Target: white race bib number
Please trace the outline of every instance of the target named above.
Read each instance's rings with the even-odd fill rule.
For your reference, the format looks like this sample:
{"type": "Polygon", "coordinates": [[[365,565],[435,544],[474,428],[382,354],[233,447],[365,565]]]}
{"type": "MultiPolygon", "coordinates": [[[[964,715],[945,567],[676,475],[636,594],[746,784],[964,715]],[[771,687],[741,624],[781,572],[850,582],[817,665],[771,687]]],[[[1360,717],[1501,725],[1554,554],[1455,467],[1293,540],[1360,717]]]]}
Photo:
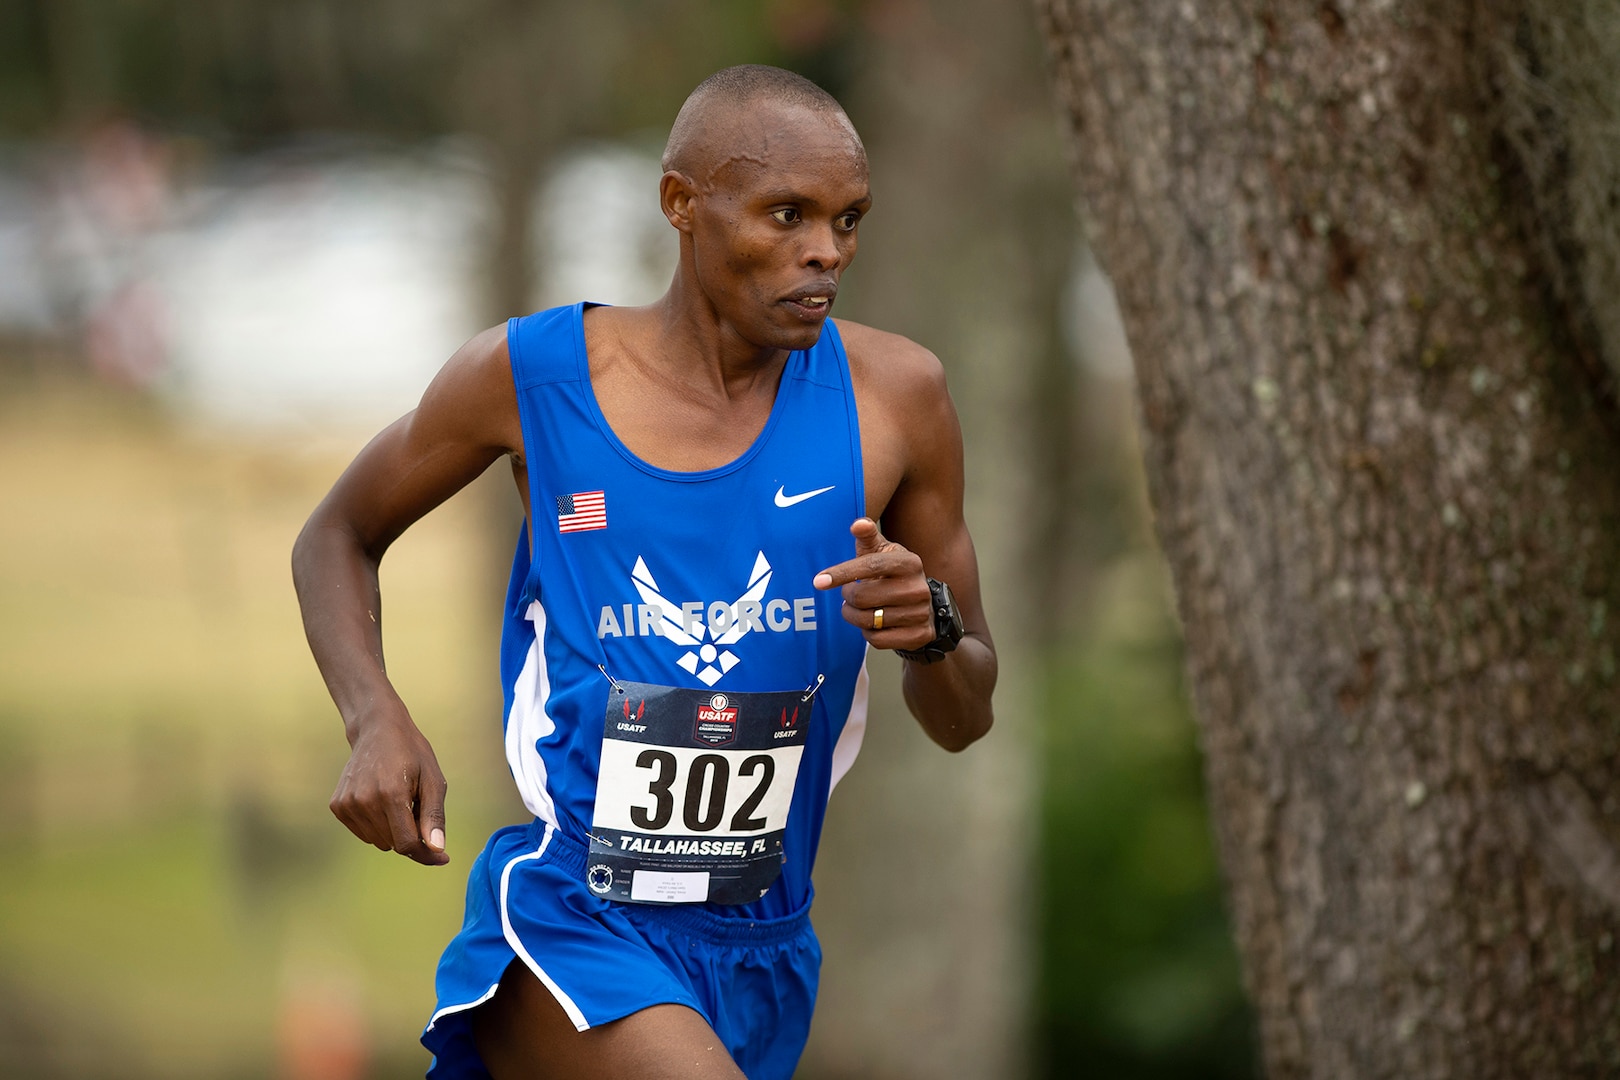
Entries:
{"type": "Polygon", "coordinates": [[[735,905],[759,898],[781,873],[783,839],[812,710],[802,691],[729,694],[618,681],[608,696],[586,880],[593,893],[616,900],[649,903],[712,902],[735,905]]]}

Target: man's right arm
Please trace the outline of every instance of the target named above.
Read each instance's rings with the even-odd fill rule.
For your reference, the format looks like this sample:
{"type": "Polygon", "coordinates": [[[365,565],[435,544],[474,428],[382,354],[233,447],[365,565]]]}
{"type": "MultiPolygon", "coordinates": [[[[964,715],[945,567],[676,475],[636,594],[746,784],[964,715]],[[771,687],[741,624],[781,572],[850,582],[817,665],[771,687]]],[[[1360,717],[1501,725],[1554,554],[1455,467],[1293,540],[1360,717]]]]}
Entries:
{"type": "Polygon", "coordinates": [[[308,642],[345,726],[352,752],[330,804],[335,815],[362,840],[430,865],[444,864],[444,780],[432,750],[387,679],[383,655],[378,567],[385,550],[404,530],[483,472],[500,455],[521,452],[521,431],[503,324],[478,335],[457,351],[432,382],[417,408],[381,432],[358,455],[310,517],[292,549],[293,574],[308,642]]]}

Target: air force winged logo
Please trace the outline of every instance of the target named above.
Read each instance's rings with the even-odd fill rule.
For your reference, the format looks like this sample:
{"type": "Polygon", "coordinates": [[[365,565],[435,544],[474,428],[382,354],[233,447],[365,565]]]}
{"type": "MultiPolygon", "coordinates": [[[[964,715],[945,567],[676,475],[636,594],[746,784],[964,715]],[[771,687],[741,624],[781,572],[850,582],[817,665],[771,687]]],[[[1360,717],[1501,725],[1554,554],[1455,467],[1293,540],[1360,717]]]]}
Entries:
{"type": "Polygon", "coordinates": [[[735,644],[757,624],[760,604],[772,576],[772,568],[761,550],[757,556],[747,588],[734,604],[715,603],[699,616],[662,596],[643,558],[638,557],[632,572],[632,580],[644,603],[656,609],[661,620],[657,625],[662,636],[688,650],[675,661],[690,674],[695,674],[706,686],[712,686],[741,661],[728,647],[735,644]],[[745,603],[753,609],[754,619],[745,618],[745,603]]]}
{"type": "Polygon", "coordinates": [[[757,556],[744,591],[734,600],[677,602],[664,595],[643,558],[638,556],[629,577],[641,599],[640,605],[603,606],[597,636],[660,636],[683,650],[672,662],[711,688],[742,661],[732,647],[752,632],[777,633],[816,630],[815,601],[813,597],[764,599],[774,573],[762,550],[757,556]]]}

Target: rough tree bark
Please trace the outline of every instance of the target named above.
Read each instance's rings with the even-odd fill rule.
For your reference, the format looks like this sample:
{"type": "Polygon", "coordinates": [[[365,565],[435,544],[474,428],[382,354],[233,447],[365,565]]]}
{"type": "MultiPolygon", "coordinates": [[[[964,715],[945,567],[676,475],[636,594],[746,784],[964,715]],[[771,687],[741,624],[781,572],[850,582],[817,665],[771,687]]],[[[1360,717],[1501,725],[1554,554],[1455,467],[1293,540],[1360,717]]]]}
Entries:
{"type": "Polygon", "coordinates": [[[1114,281],[1135,357],[1151,493],[1176,588],[1233,919],[1270,1077],[1585,1077],[1620,1073],[1620,691],[1615,660],[1620,603],[1620,429],[1614,408],[1617,107],[1620,18],[1596,2],[1436,0],[1424,5],[1307,0],[1039,0],[1094,243],[1114,281]]]}

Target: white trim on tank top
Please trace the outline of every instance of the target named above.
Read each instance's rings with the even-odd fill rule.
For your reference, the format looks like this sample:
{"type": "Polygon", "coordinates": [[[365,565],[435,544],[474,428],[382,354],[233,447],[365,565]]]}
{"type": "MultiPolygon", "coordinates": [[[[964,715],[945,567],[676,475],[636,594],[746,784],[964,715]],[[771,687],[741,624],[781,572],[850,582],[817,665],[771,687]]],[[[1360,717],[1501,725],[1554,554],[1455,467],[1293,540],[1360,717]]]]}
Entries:
{"type": "Polygon", "coordinates": [[[522,668],[513,686],[513,704],[506,724],[505,739],[507,760],[522,800],[531,813],[552,827],[559,824],[553,800],[549,792],[547,769],[538,749],[538,741],[554,733],[557,727],[547,711],[550,691],[549,673],[544,654],[544,636],[547,620],[544,608],[537,600],[530,604],[525,616],[534,625],[534,635],[522,668]]]}

